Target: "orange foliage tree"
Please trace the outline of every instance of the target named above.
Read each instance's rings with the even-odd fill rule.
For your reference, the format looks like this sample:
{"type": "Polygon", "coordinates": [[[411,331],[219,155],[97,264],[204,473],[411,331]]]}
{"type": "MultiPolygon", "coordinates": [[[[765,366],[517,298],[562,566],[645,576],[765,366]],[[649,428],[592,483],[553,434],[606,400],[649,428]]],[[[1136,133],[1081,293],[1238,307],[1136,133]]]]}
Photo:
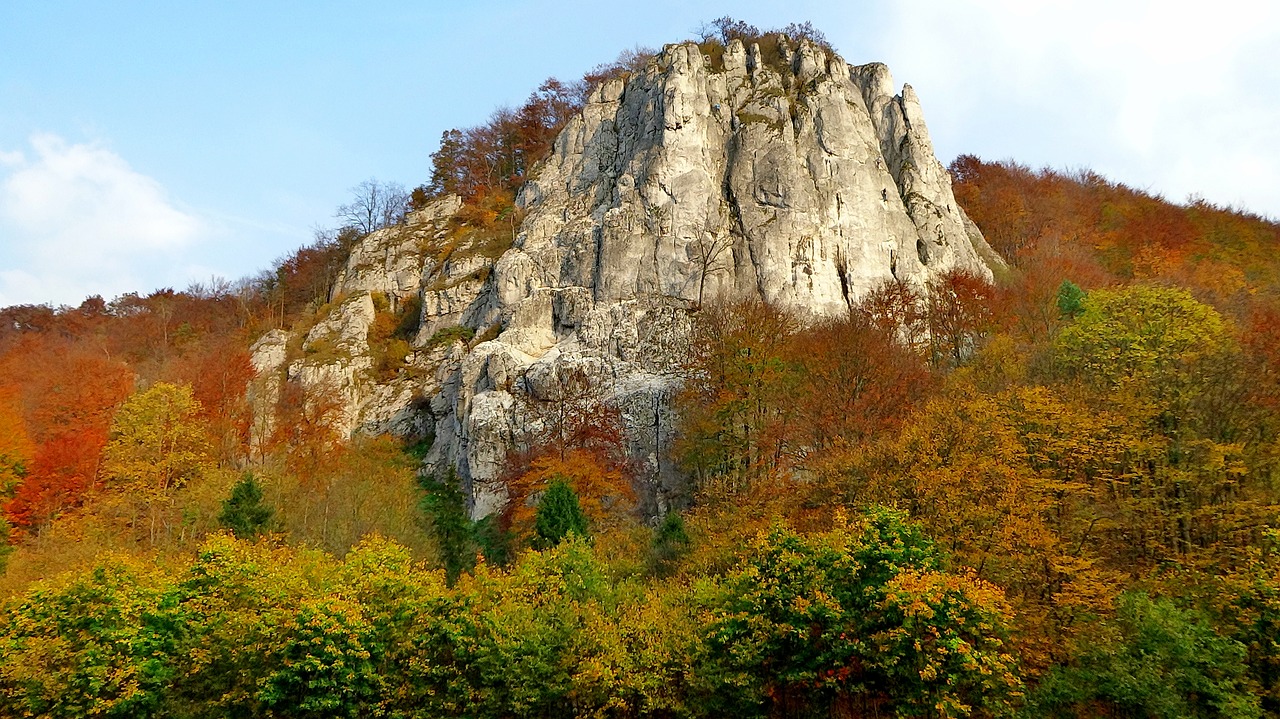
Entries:
{"type": "Polygon", "coordinates": [[[522,541],[531,537],[538,500],[556,480],[565,482],[575,493],[594,531],[619,525],[628,517],[634,507],[635,497],[628,478],[617,464],[601,460],[599,455],[586,449],[574,448],[562,453],[553,452],[542,454],[531,460],[527,469],[509,484],[510,500],[508,515],[511,529],[522,541]]]}
{"type": "Polygon", "coordinates": [[[133,374],[127,366],[87,347],[67,340],[40,335],[27,337],[2,358],[4,374],[16,381],[22,402],[27,433],[36,446],[31,466],[3,510],[11,524],[25,531],[36,531],[66,509],[77,506],[96,481],[99,461],[113,413],[132,389],[133,374]]]}
{"type": "Polygon", "coordinates": [[[554,374],[535,379],[528,376],[524,378],[526,406],[533,418],[534,435],[526,439],[528,449],[510,453],[504,475],[509,500],[502,521],[521,540],[529,538],[538,502],[545,491],[556,480],[564,481],[576,493],[589,520],[598,528],[617,526],[635,509],[636,496],[631,484],[634,472],[627,459],[621,413],[601,396],[597,378],[579,368],[561,367],[554,374]]]}

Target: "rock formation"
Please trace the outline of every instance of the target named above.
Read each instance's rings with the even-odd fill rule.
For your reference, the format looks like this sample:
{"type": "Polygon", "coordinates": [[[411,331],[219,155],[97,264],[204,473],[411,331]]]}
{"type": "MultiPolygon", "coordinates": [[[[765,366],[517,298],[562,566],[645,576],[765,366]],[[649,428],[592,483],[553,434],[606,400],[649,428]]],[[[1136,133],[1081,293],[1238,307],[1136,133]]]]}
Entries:
{"type": "MultiPolygon", "coordinates": [[[[496,510],[506,499],[498,477],[508,450],[534,441],[545,424],[539,406],[572,400],[583,386],[622,411],[630,454],[644,469],[646,510],[659,513],[684,490],[679,471],[666,456],[674,426],[671,404],[691,317],[702,303],[714,298],[757,298],[816,315],[843,313],[876,285],[892,277],[915,284],[957,267],[988,278],[997,258],[953,199],[948,173],[934,156],[918,100],[908,85],[898,95],[885,65],[853,66],[813,42],[781,43],[777,54],[733,41],[718,58],[707,57],[692,43],[668,46],[639,72],[603,83],[559,135],[549,158],[534,173],[516,201],[527,213],[511,247],[495,257],[479,246],[442,246],[459,200],[446,197],[411,218],[405,226],[372,233],[355,249],[334,293],[343,300],[308,333],[303,346],[338,350],[288,364],[288,375],[310,386],[326,385],[344,395],[349,430],[433,433],[427,464],[437,469],[452,465],[469,488],[476,517],[496,510]],[[405,367],[391,380],[371,378],[371,349],[359,339],[372,323],[375,295],[395,306],[420,305],[421,322],[405,367]]],[[[265,341],[261,366],[280,363],[280,337],[265,341]]]]}

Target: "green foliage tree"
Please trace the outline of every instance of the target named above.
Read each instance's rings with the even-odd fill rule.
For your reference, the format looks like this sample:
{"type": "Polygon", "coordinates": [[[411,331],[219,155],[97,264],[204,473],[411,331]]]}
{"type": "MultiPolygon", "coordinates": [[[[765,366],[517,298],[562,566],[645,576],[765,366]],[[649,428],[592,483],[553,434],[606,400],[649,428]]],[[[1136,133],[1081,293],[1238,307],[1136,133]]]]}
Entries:
{"type": "Polygon", "coordinates": [[[369,716],[378,701],[379,680],[370,646],[373,642],[372,627],[361,604],[338,597],[307,597],[279,629],[278,659],[274,670],[264,678],[258,697],[268,711],[308,719],[369,716]]]}
{"type": "Polygon", "coordinates": [[[890,712],[905,716],[987,716],[1007,713],[1022,689],[1017,664],[1006,645],[1005,632],[1008,610],[999,591],[971,576],[942,573],[934,545],[897,513],[876,509],[867,515],[861,528],[840,525],[828,532],[806,537],[779,526],[757,539],[744,566],[728,579],[728,598],[709,631],[710,662],[720,668],[714,682],[722,703],[719,710],[736,714],[782,716],[824,715],[839,708],[848,714],[890,712]]]}
{"type": "Polygon", "coordinates": [[[580,505],[577,495],[569,484],[562,479],[553,480],[539,501],[535,518],[535,532],[534,545],[538,548],[549,548],[557,545],[572,534],[584,538],[588,537],[588,520],[580,505]]]}
{"type": "Polygon", "coordinates": [[[0,618],[0,715],[68,719],[86,717],[164,717],[162,707],[168,684],[173,678],[172,626],[162,620],[166,577],[123,556],[110,555],[95,566],[75,576],[33,588],[26,595],[8,604],[0,618]]]}
{"type": "Polygon", "coordinates": [[[1139,716],[1163,719],[1206,717],[1254,718],[1262,716],[1257,697],[1253,695],[1246,674],[1244,645],[1219,635],[1197,612],[1177,608],[1169,599],[1153,599],[1142,593],[1121,594],[1115,623],[1104,625],[1101,636],[1090,637],[1090,644],[1072,665],[1054,669],[1031,698],[1037,716],[1077,717],[1110,716],[1139,716]]]}
{"type": "Polygon", "coordinates": [[[459,486],[455,472],[451,467],[443,481],[432,477],[419,477],[419,484],[423,491],[420,506],[427,520],[449,582],[453,583],[463,571],[469,571],[474,565],[477,549],[475,539],[474,524],[468,517],[465,498],[459,486]]]}
{"type": "Polygon", "coordinates": [[[1232,571],[1213,576],[1199,593],[1201,602],[1219,630],[1226,636],[1242,644],[1247,652],[1246,664],[1263,709],[1270,716],[1280,715],[1280,555],[1275,551],[1280,545],[1280,530],[1272,529],[1265,532],[1260,546],[1248,549],[1248,559],[1232,571]]]}
{"type": "Polygon", "coordinates": [[[655,532],[650,552],[650,562],[653,572],[661,576],[669,574],[676,564],[688,551],[691,540],[686,530],[684,521],[679,512],[673,510],[668,512],[655,532]]]}
{"type": "Polygon", "coordinates": [[[1077,316],[1083,311],[1086,294],[1080,287],[1068,280],[1063,280],[1057,291],[1056,302],[1060,315],[1064,317],[1073,318],[1077,316]]]}
{"type": "Polygon", "coordinates": [[[13,548],[11,544],[12,528],[8,521],[0,516],[0,575],[2,575],[6,566],[8,556],[13,552],[13,548]]]}
{"type": "Polygon", "coordinates": [[[264,503],[262,488],[251,473],[246,473],[233,487],[230,497],[223,502],[218,520],[221,525],[230,530],[239,538],[247,539],[266,531],[274,513],[271,507],[264,503]]]}

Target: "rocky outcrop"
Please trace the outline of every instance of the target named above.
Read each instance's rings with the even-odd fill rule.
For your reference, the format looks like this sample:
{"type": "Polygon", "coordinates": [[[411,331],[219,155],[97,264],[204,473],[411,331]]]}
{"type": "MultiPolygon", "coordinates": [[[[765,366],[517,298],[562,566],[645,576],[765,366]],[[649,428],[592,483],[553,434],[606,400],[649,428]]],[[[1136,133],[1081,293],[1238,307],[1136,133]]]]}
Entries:
{"type": "MultiPolygon", "coordinates": [[[[885,65],[850,66],[835,54],[806,40],[768,53],[735,41],[717,58],[706,57],[693,43],[668,46],[641,71],[600,85],[556,139],[553,151],[523,188],[517,203],[527,213],[511,248],[502,253],[439,251],[457,200],[442,201],[404,230],[371,234],[354,253],[338,287],[343,294],[379,292],[422,306],[414,364],[431,372],[415,389],[436,438],[427,462],[437,468],[453,465],[470,488],[474,515],[485,515],[506,501],[498,479],[507,451],[535,441],[546,425],[538,405],[563,400],[567,387],[585,384],[622,413],[630,452],[647,478],[641,493],[652,513],[679,499],[683,482],[667,454],[674,424],[671,407],[691,320],[702,303],[714,298],[757,298],[815,315],[843,313],[876,285],[892,277],[915,284],[957,267],[990,279],[990,262],[998,261],[956,203],[947,172],[934,156],[917,97],[908,85],[898,94],[885,65]],[[438,345],[432,340],[456,325],[475,332],[476,340],[438,345]]],[[[369,390],[351,399],[353,427],[389,413],[402,398],[369,390]]],[[[358,333],[362,308],[348,301],[324,333],[358,333]]],[[[356,387],[361,364],[353,361],[327,371],[356,387]]]]}

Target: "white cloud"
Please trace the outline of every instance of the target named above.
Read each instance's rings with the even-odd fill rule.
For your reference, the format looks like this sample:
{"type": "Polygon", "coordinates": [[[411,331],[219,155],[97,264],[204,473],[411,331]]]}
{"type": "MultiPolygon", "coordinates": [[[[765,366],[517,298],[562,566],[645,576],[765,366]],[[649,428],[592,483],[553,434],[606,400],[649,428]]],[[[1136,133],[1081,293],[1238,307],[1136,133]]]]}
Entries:
{"type": "Polygon", "coordinates": [[[71,143],[56,135],[44,133],[30,137],[30,152],[0,152],[0,236],[5,240],[0,252],[7,270],[0,272],[0,304],[51,302],[75,304],[89,294],[113,295],[128,291],[145,291],[160,284],[173,283],[164,271],[180,250],[187,249],[210,232],[206,221],[177,207],[157,181],[133,170],[123,158],[100,145],[71,143]]]}
{"type": "Polygon", "coordinates": [[[1212,5],[1134,0],[1082,0],[1070,3],[1028,3],[1023,0],[957,0],[945,3],[909,0],[894,5],[896,13],[881,46],[901,80],[917,86],[941,152],[974,152],[990,159],[1012,158],[1035,166],[1091,167],[1115,180],[1181,200],[1193,192],[1217,203],[1244,203],[1259,212],[1280,216],[1280,73],[1280,9],[1275,4],[1246,0],[1220,0],[1212,5]]]}

